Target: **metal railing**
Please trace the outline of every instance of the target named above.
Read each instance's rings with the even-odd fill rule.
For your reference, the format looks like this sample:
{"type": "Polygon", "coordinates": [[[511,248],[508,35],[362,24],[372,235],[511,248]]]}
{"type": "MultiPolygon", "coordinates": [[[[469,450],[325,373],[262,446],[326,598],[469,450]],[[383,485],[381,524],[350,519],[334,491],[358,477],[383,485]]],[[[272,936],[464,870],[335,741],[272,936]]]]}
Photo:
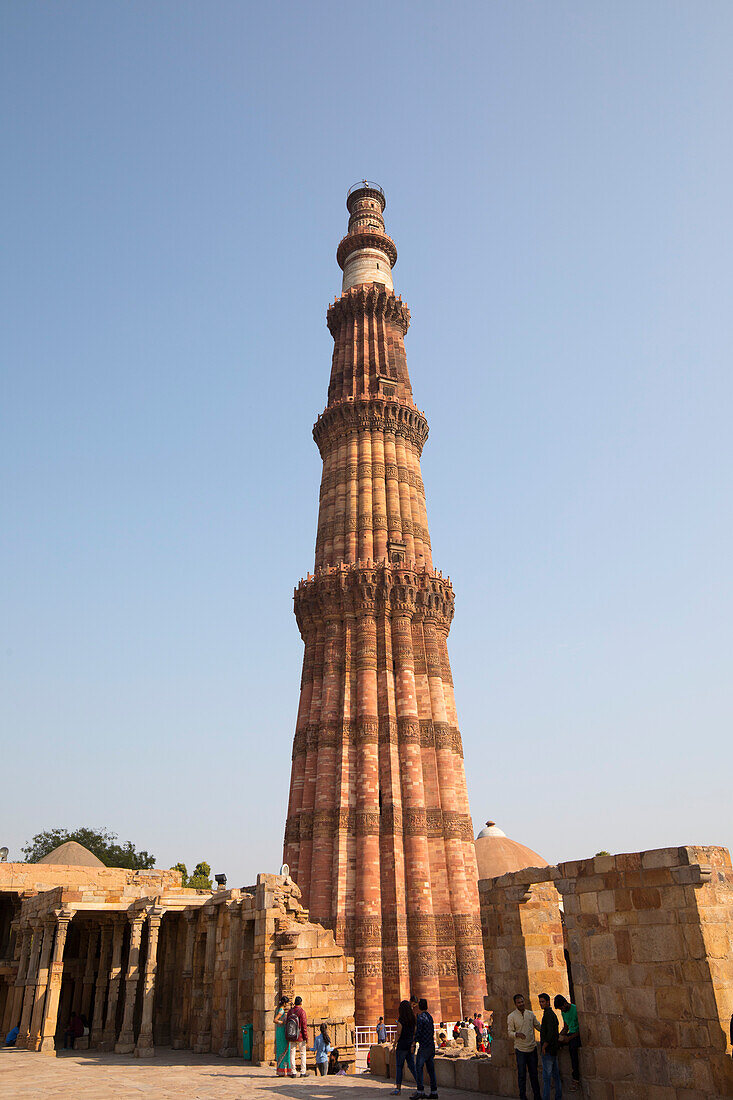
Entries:
{"type": "MultiPolygon", "coordinates": [[[[376,1026],[359,1026],[357,1025],[355,1029],[356,1035],[355,1045],[357,1050],[363,1049],[367,1049],[372,1045],[378,1042],[376,1026]]],[[[392,1043],[396,1037],[396,1025],[385,1025],[386,1041],[392,1043]]]]}
{"type": "Polygon", "coordinates": [[[349,188],[347,194],[347,198],[354,192],[361,189],[366,188],[373,190],[384,196],[383,188],[378,184],[372,181],[364,180],[360,180],[349,188]]]}

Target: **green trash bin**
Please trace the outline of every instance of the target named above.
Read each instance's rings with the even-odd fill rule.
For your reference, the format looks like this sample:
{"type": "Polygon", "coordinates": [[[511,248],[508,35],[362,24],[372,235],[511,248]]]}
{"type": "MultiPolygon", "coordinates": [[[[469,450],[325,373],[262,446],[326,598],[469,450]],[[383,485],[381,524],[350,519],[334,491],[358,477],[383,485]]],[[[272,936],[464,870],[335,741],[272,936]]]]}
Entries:
{"type": "Polygon", "coordinates": [[[243,1060],[248,1061],[252,1060],[253,1024],[249,1024],[242,1027],[243,1060]]]}

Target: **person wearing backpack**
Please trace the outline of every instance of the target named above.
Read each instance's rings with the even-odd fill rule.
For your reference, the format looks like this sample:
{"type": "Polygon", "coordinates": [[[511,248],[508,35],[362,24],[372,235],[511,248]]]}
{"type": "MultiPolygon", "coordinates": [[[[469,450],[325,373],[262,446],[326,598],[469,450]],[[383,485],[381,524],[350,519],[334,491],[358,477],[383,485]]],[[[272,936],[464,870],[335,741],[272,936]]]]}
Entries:
{"type": "Polygon", "coordinates": [[[285,1026],[285,1033],[289,1046],[289,1057],[290,1075],[295,1076],[296,1049],[300,1049],[301,1059],[301,1077],[307,1077],[307,1020],[305,1011],[302,1006],[302,998],[297,996],[286,1017],[285,1026]]]}

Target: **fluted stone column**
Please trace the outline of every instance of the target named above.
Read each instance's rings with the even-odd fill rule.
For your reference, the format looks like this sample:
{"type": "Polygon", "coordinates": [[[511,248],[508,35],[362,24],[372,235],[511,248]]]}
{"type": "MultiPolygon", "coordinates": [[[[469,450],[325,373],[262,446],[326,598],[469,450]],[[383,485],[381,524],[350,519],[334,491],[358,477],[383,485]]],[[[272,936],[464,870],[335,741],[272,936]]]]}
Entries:
{"type": "Polygon", "coordinates": [[[103,1040],[103,1032],[105,1003],[110,975],[110,944],[112,933],[112,925],[106,920],[101,926],[100,950],[99,963],[94,998],[94,1007],[93,1018],[90,1029],[90,1047],[100,1047],[103,1040]]]}
{"type": "Polygon", "coordinates": [[[48,982],[51,953],[56,924],[55,916],[43,921],[43,938],[39,960],[29,1032],[26,1044],[28,1050],[38,1050],[40,1045],[41,1026],[44,1004],[48,982]]]}
{"type": "Polygon", "coordinates": [[[397,1000],[413,991],[426,995],[436,1019],[457,1017],[461,992],[478,1009],[485,990],[472,826],[445,639],[455,610],[452,586],[433,565],[420,460],[428,434],[427,420],[414,403],[404,346],[411,313],[393,290],[391,274],[398,252],[384,225],[385,197],[380,187],[366,182],[349,190],[349,230],[338,246],[337,260],[344,273],[341,295],[328,307],[327,322],[334,344],[327,404],[312,430],[323,462],[314,569],[295,591],[295,613],[305,648],[283,855],[313,917],[331,926],[338,942],[355,957],[356,1017],[359,1024],[394,1012],[397,1000]]]}
{"type": "Polygon", "coordinates": [[[134,1021],[134,1012],[140,973],[139,968],[139,959],[142,931],[145,918],[145,913],[136,912],[128,916],[130,923],[130,942],[124,992],[124,1014],[120,1034],[114,1048],[116,1053],[126,1054],[133,1053],[135,1048],[135,1043],[133,1027],[134,1021]]]}
{"type": "Polygon", "coordinates": [[[140,1031],[135,1049],[136,1057],[151,1057],[155,1054],[153,1039],[153,1014],[155,990],[155,981],[157,969],[157,954],[160,924],[163,909],[154,909],[148,914],[147,921],[148,938],[147,951],[143,981],[143,992],[142,1013],[140,1031]]]}
{"type": "Polygon", "coordinates": [[[205,910],[206,928],[205,958],[203,982],[203,997],[202,1010],[193,1050],[198,1053],[208,1053],[211,1049],[211,1026],[213,986],[216,946],[216,938],[218,911],[215,907],[210,910],[205,910]]]}
{"type": "Polygon", "coordinates": [[[73,915],[70,910],[57,910],[55,914],[55,934],[42,1020],[39,1049],[41,1053],[55,1054],[55,1035],[57,1027],[60,993],[63,975],[63,963],[68,927],[73,915]]]}
{"type": "Polygon", "coordinates": [[[82,985],[81,1007],[80,1013],[90,1024],[90,1014],[96,976],[96,955],[100,932],[100,925],[96,923],[90,927],[87,944],[86,962],[82,985]]]}
{"type": "Polygon", "coordinates": [[[38,921],[31,926],[32,934],[32,941],[30,957],[26,975],[23,998],[19,1033],[16,1042],[16,1047],[25,1048],[27,1044],[39,965],[40,955],[44,931],[42,922],[38,921]]]}
{"type": "Polygon", "coordinates": [[[104,1030],[98,1048],[104,1051],[111,1051],[115,1048],[116,1034],[116,1019],[122,973],[122,952],[124,933],[126,921],[124,914],[115,914],[112,927],[112,939],[111,962],[109,970],[109,981],[104,1030]]]}
{"type": "Polygon", "coordinates": [[[8,1007],[3,1024],[3,1034],[7,1034],[15,1025],[20,1023],[26,979],[30,955],[32,934],[29,925],[21,925],[19,931],[19,961],[18,970],[14,985],[8,993],[8,1007]]]}

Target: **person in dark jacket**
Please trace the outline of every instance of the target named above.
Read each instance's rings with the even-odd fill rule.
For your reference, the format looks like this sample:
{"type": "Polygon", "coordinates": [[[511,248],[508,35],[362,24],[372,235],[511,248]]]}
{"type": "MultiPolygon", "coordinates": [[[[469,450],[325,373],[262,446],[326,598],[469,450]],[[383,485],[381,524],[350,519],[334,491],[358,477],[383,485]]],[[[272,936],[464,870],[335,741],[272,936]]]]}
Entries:
{"type": "Polygon", "coordinates": [[[551,1094],[551,1084],[554,1079],[556,1100],[561,1100],[562,1094],[562,1086],[558,1063],[559,1045],[559,1023],[556,1015],[551,1006],[549,994],[539,994],[539,1005],[543,1013],[540,1025],[540,1036],[543,1082],[543,1100],[550,1100],[551,1094]]]}
{"type": "Polygon", "coordinates": [[[434,1059],[435,1053],[434,1020],[428,1010],[427,999],[421,998],[418,1005],[419,1010],[416,1020],[415,1033],[413,1045],[413,1054],[417,1043],[416,1072],[417,1090],[411,1096],[410,1100],[424,1100],[425,1096],[423,1085],[423,1070],[427,1069],[430,1081],[431,1090],[430,1095],[431,1100],[437,1100],[438,1095],[434,1059]]]}
{"type": "Polygon", "coordinates": [[[406,1062],[412,1076],[416,1082],[416,1070],[412,1050],[415,1026],[415,1018],[409,1001],[403,1000],[399,1004],[396,1038],[393,1046],[396,1056],[396,1065],[395,1088],[390,1095],[399,1095],[401,1089],[404,1066],[406,1062]]]}

